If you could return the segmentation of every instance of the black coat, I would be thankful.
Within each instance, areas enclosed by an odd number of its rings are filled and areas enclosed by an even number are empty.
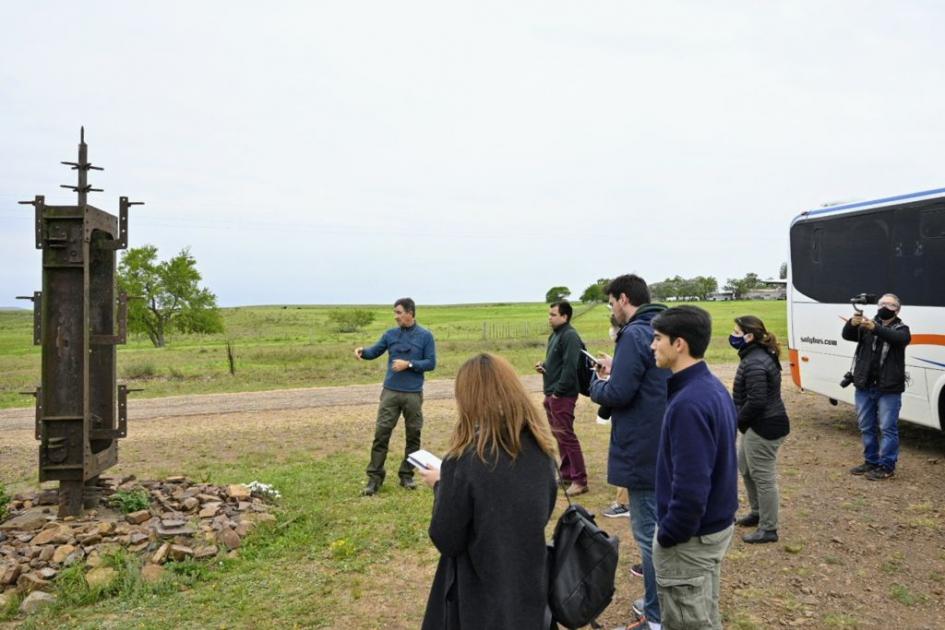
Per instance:
[[[781,394],[781,366],[777,358],[761,344],[753,342],[739,351],[740,361],[735,376],[732,395],[738,414],[738,430],[744,434],[750,427],[763,438],[773,440],[787,435],[790,431],[788,418]]]
[[[436,486],[434,507],[429,531],[431,539],[441,554],[422,626],[424,630],[453,630],[506,629],[539,630],[545,629],[545,611],[548,599],[545,529],[554,508],[556,495],[555,462],[539,448],[529,431],[522,433],[522,449],[514,461],[500,448],[494,462],[483,463],[473,451],[443,461],[440,480]]]
[[[879,376],[878,383],[875,384],[882,393],[902,393],[905,388],[905,349],[911,341],[910,329],[898,317],[887,326],[882,324],[881,320],[875,318],[876,326],[873,331],[852,325],[848,319],[842,330],[842,336],[845,340],[857,342],[853,372],[854,376],[854,384],[857,389],[868,389],[871,385],[869,381],[869,373],[874,353],[880,353]]]

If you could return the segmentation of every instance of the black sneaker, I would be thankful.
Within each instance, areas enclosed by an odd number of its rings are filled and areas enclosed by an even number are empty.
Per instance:
[[[746,543],[751,544],[760,544],[777,542],[779,539],[777,530],[765,530],[759,529],[754,532],[742,536],[742,540]]]
[[[368,481],[361,491],[361,496],[372,496],[376,495],[380,488],[380,482],[372,479]]]
[[[643,577],[644,573],[643,572],[643,566],[640,562],[636,564],[633,564],[630,568],[630,573],[634,576],[639,577]]]
[[[415,490],[417,487],[415,480],[412,478],[401,478],[400,483],[401,487],[408,490]]]
[[[760,517],[758,513],[749,513],[749,514],[735,521],[735,525],[742,527],[754,527],[758,525],[760,521]]]
[[[864,463],[858,466],[851,468],[849,472],[853,475],[864,475],[880,467],[879,466],[868,462],[864,462]]]
[[[894,476],[896,472],[892,469],[888,469],[883,467],[875,467],[873,470],[865,474],[865,477],[869,480],[883,480],[888,479]]]

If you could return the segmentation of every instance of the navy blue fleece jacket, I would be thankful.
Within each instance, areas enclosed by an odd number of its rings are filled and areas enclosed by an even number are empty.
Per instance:
[[[671,376],[668,385],[668,402],[662,428],[656,471],[656,495],[659,545],[666,547],[685,542],[694,536],[705,535],[720,531],[732,525],[738,505],[736,443],[737,415],[733,401],[726,388],[709,370],[704,360]]]
[[[432,371],[436,365],[434,337],[428,330],[415,324],[408,328],[392,328],[385,332],[377,343],[362,350],[362,358],[369,360],[379,357],[386,351],[388,352],[388,365],[383,387],[391,390],[403,392],[422,392],[424,380],[424,372]],[[403,359],[413,364],[412,368],[399,372],[392,370],[392,364],[395,359]]]

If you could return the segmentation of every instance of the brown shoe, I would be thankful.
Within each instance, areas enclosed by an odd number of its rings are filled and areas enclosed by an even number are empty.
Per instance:
[[[588,487],[585,485],[581,485],[572,482],[572,484],[567,488],[565,492],[567,496],[572,497],[586,493],[589,491]]]

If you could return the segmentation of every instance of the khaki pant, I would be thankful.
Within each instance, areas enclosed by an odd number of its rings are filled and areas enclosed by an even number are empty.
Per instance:
[[[741,437],[738,452],[738,467],[742,476],[752,513],[759,515],[759,530],[773,531],[778,529],[779,505],[779,492],[777,482],[777,460],[778,450],[786,438],[782,437],[775,440],[768,440],[762,437],[749,428]]]
[[[653,563],[656,574],[657,588],[661,612],[661,622],[663,630],[722,630],[719,608],[720,578],[721,562],[731,542],[734,526],[730,526],[722,531],[702,536],[696,536],[683,543],[667,548],[662,547],[653,536]]]
[[[403,458],[398,473],[401,479],[413,478],[414,469],[407,459],[408,454],[420,449],[423,419],[422,412],[423,392],[400,392],[384,388],[381,394],[370,461],[366,471],[369,478],[381,484],[386,476],[385,465],[391,435],[401,414],[404,418],[406,437],[406,445]]]

